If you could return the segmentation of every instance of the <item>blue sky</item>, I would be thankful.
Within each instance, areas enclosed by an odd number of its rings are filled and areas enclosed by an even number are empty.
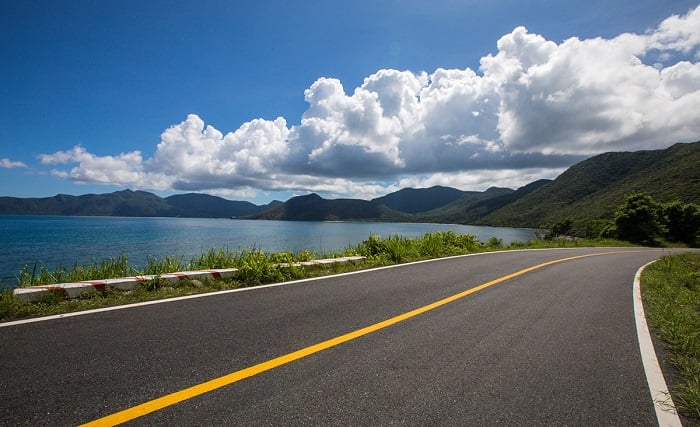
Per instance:
[[[254,1],[27,1],[3,3],[0,31],[0,195],[28,197],[109,192],[126,188],[146,190],[165,195],[196,191],[260,203],[315,191],[326,197],[373,198],[404,187],[452,186],[466,190],[484,190],[491,186],[518,187],[539,178],[553,178],[575,162],[600,152],[664,148],[676,142],[700,141],[700,12],[697,1],[434,1]]]

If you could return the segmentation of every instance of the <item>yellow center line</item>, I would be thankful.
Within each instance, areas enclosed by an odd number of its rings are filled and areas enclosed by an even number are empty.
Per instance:
[[[333,347],[388,327],[437,308],[499,283],[550,265],[582,258],[611,254],[619,252],[607,252],[601,253],[582,255],[558,259],[535,265],[498,278],[416,309],[348,333],[243,369],[149,401],[126,409],[87,423],[81,426],[112,426],[127,422],[143,416],[245,379]]]

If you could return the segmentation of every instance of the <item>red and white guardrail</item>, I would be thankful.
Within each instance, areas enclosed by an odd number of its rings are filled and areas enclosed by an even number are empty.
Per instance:
[[[156,275],[148,275],[109,279],[86,281],[16,288],[12,291],[16,297],[27,302],[35,302],[52,293],[57,293],[66,298],[75,298],[89,296],[103,291],[107,288],[125,291],[134,290],[139,284],[155,280],[160,280],[175,284],[181,279],[198,280],[215,280],[235,277],[238,270],[233,268],[213,269],[183,272],[167,273]],[[277,264],[281,268],[318,265],[365,260],[363,256],[349,256],[349,257],[315,260],[290,264],[286,263]]]

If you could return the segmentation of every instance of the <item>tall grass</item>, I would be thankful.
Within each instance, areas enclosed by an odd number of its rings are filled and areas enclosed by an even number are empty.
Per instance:
[[[20,272],[18,277],[20,286],[29,286],[44,285],[58,283],[73,282],[130,276],[141,273],[138,269],[129,262],[126,255],[123,254],[115,258],[108,258],[89,264],[84,265],[74,264],[72,268],[60,267],[51,271],[38,263],[34,263],[32,267],[26,264]]]
[[[135,291],[127,293],[108,291],[89,300],[62,301],[59,294],[39,303],[26,303],[17,299],[9,289],[0,292],[0,320],[43,315],[174,296],[269,283],[340,272],[447,256],[494,250],[533,248],[614,245],[622,242],[555,239],[547,241],[515,242],[505,245],[500,239],[491,239],[484,244],[471,235],[460,235],[449,231],[428,233],[419,238],[412,238],[396,235],[386,237],[370,236],[359,244],[334,252],[318,253],[311,251],[266,253],[257,248],[238,250],[226,248],[211,248],[188,260],[180,256],[148,259],[147,264],[141,267],[131,264],[125,255],[94,262],[87,265],[75,265],[70,268],[60,267],[51,271],[40,264],[26,265],[19,274],[20,286],[46,285],[51,284],[143,275],[158,275],[181,271],[223,268],[238,268],[235,279],[204,282],[185,280],[175,286],[157,278],[144,284]],[[360,264],[332,264],[312,267],[295,265],[300,262],[323,258],[332,258],[352,255],[366,256],[366,261]]]
[[[675,403],[683,414],[700,423],[700,254],[684,254],[663,258],[646,269],[641,277],[642,294],[648,318],[653,330],[664,342],[670,353],[667,361],[679,371],[679,382],[670,388]]]
[[[419,238],[410,238],[399,235],[384,237],[372,235],[357,245],[347,247],[343,250],[319,254],[312,251],[266,253],[256,248],[240,250],[232,250],[228,247],[207,249],[198,256],[188,260],[180,256],[167,256],[163,258],[149,258],[145,266],[138,266],[130,262],[125,254],[112,258],[108,258],[82,265],[76,263],[70,268],[62,266],[52,270],[38,263],[24,265],[18,276],[18,282],[21,287],[142,275],[156,275],[181,271],[222,268],[237,268],[244,271],[251,271],[252,276],[264,280],[278,276],[269,272],[275,270],[266,264],[292,263],[310,260],[316,258],[326,258],[349,255],[357,255],[366,256],[372,265],[403,263],[418,260],[490,250],[611,245],[610,246],[630,245],[623,242],[611,240],[558,239],[544,240],[538,239],[528,242],[515,242],[505,245],[500,239],[492,238],[485,243],[479,242],[474,236],[447,231],[428,233]]]
[[[230,268],[237,268],[244,272],[253,271],[271,270],[271,266],[284,262],[292,263],[311,260],[316,254],[310,251],[274,253],[269,254],[255,248],[236,251],[226,248],[211,248],[203,252],[198,256],[188,260],[180,256],[167,256],[163,258],[149,258],[142,268],[129,262],[127,256],[123,254],[115,258],[108,258],[88,264],[80,265],[76,263],[70,269],[63,266],[50,270],[38,262],[31,265],[25,264],[18,276],[19,287],[43,285],[145,275],[157,275],[175,272],[207,269]],[[269,273],[251,273],[258,276],[262,279]]]
[[[399,263],[446,256],[464,254],[477,251],[486,247],[470,235],[458,235],[450,230],[446,232],[436,232],[428,233],[419,238],[409,238],[398,235],[394,235],[384,238],[377,236],[371,236],[354,248],[354,252],[380,263]]]

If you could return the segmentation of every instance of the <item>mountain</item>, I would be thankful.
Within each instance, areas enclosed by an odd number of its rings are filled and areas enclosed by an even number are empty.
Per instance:
[[[173,196],[164,199],[152,193],[141,191],[124,190],[106,194],[91,194],[75,196],[61,194],[46,198],[26,198],[0,197],[0,214],[31,215],[121,216],[142,217],[171,217],[180,216],[187,217],[228,218],[234,216],[240,216],[262,211],[281,203],[277,200],[268,205],[258,206],[248,202],[239,202],[226,200],[218,197],[200,194],[188,194]]]
[[[408,221],[412,219],[411,215],[393,210],[381,204],[371,201],[352,199],[343,199],[327,200],[314,193],[308,195],[291,198],[286,202],[263,212],[247,216],[242,218],[251,219],[309,221],[348,221],[352,220],[393,222]]]
[[[437,222],[519,227],[534,227],[547,226],[568,217],[581,222],[591,219],[611,219],[626,196],[635,192],[645,192],[659,202],[678,201],[700,204],[700,142],[674,145],[666,149],[631,152],[612,152],[594,156],[571,167],[554,180],[538,180],[516,190],[492,187],[483,192],[465,191],[439,186],[423,189],[404,189],[370,201],[351,199],[326,200],[315,194],[292,198],[284,203],[276,201],[262,207],[246,202],[228,200],[203,194],[184,194],[161,198],[149,192],[127,190],[106,194],[91,194],[79,196],[59,195],[47,198],[24,198],[0,197],[0,214],[213,217],[319,221],[342,220],[408,222]]]
[[[571,167],[554,180],[517,200],[483,216],[477,222],[495,226],[512,226],[535,227],[550,224],[567,217],[575,219],[612,219],[616,209],[627,195],[636,192],[645,192],[661,203],[678,199],[683,202],[700,204],[700,142],[685,144],[676,144],[664,150],[604,153],[583,161]]]
[[[571,167],[554,180],[538,180],[515,190],[504,188],[491,188],[484,192],[471,192],[441,187],[420,190],[406,189],[369,201],[345,199],[326,200],[315,194],[294,198],[274,208],[246,218],[290,220],[345,220],[435,222],[521,227],[534,227],[547,226],[567,217],[582,221],[590,219],[612,219],[615,211],[627,195],[636,192],[645,192],[661,203],[678,199],[686,203],[700,203],[700,142],[688,144],[676,144],[664,150],[605,153],[583,161]]]
[[[485,216],[497,210],[514,202],[539,188],[544,185],[548,184],[551,180],[542,179],[534,182],[515,190],[504,188],[499,188],[493,187],[482,193],[474,192],[466,192],[463,196],[451,203],[422,215],[418,215],[416,219],[427,222],[452,223],[457,223],[477,225],[481,223],[481,219]]]
[[[163,199],[151,193],[140,191],[125,190],[107,194],[91,194],[76,196],[61,194],[46,198],[24,198],[0,197],[0,214],[65,215],[100,216],[173,216],[173,208],[166,203]]]
[[[457,189],[440,186],[434,186],[429,188],[423,189],[406,188],[372,200],[372,202],[384,205],[394,210],[407,213],[418,213],[430,211],[445,205],[460,198],[465,192]]]
[[[179,216],[188,217],[218,217],[223,218],[228,217],[249,215],[269,209],[282,203],[279,201],[274,201],[267,205],[259,206],[246,201],[233,201],[210,195],[193,193],[169,196],[164,199],[166,203],[176,209]]]

